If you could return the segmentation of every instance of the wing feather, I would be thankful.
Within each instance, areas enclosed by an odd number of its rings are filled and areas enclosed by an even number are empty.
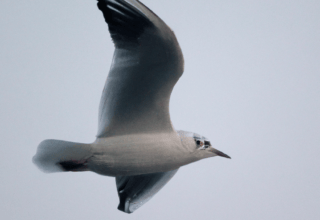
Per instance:
[[[97,137],[103,137],[136,133],[165,132],[170,132],[174,131],[171,122],[169,112],[169,102],[172,89],[182,74],[183,70],[183,57],[180,47],[174,34],[168,26],[157,16],[139,1],[133,0],[98,0],[98,7],[102,12],[109,27],[109,31],[115,45],[115,51],[113,60],[109,74],[102,95],[99,111],[99,127]]]
[[[119,197],[120,201],[118,208],[120,210],[127,213],[132,213],[143,205],[147,202],[168,183],[169,180],[175,175],[178,170],[179,169],[171,171],[166,172],[158,173],[147,174],[135,176],[120,176],[116,177],[116,183]]]

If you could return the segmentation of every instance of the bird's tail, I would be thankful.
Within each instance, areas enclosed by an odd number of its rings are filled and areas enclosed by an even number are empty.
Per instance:
[[[86,144],[70,142],[58,140],[44,140],[39,144],[36,155],[33,157],[33,161],[38,168],[43,171],[49,173],[55,172],[72,171],[88,171],[88,158],[90,158],[92,154],[91,148],[91,144]]]

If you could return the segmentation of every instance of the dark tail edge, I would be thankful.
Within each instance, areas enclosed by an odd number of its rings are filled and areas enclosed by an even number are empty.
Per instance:
[[[40,143],[37,150],[36,154],[32,159],[34,164],[41,170],[46,173],[61,172],[74,171],[72,172],[81,171],[89,171],[88,164],[88,158],[90,158],[92,154],[91,148],[91,144],[87,144],[71,142],[59,140],[49,140],[45,140]]]

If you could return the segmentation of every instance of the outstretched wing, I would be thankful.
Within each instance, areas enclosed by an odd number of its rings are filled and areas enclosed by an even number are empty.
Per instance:
[[[105,20],[108,24],[111,36],[115,45],[115,49],[113,61],[111,67],[103,92],[99,109],[99,127],[97,137],[105,137],[128,134],[139,133],[172,132],[173,128],[170,120],[169,109],[169,100],[173,88],[183,72],[183,56],[175,35],[167,25],[156,15],[140,2],[136,0],[98,0],[98,7],[103,13]]]
[[[119,197],[120,201],[118,208],[120,210],[127,213],[132,213],[146,203],[175,175],[178,170],[176,170],[160,173],[147,174],[135,176],[122,176],[116,177],[116,183]]]

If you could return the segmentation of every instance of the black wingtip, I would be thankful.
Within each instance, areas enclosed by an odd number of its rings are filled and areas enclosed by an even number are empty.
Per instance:
[[[126,1],[112,0],[98,0],[97,5],[100,11],[102,11],[104,18],[108,25],[111,36],[116,46],[121,46],[124,44],[133,43],[134,45],[138,45],[138,41],[139,37],[144,33],[145,29],[153,26],[151,21],[140,11],[134,6],[130,4]]]
[[[119,210],[125,213],[130,214],[132,213],[129,208],[130,206],[130,204],[128,200],[128,196],[127,193],[123,192],[121,192],[117,195],[119,195],[119,199],[120,201],[118,206],[118,210]]]

